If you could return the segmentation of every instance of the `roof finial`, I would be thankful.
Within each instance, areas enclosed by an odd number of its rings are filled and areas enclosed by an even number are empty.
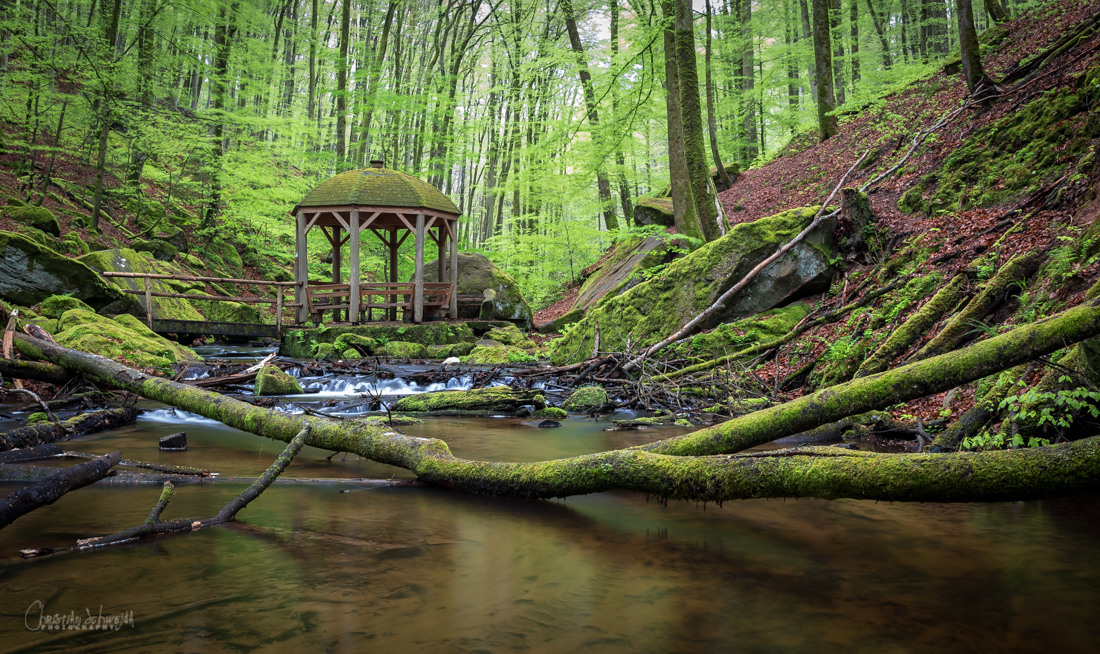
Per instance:
[[[383,160],[380,159],[370,160],[370,167],[373,168],[383,168]]]

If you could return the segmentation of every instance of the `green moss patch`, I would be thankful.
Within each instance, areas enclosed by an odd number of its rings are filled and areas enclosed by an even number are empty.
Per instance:
[[[175,363],[199,360],[198,355],[188,348],[163,338],[150,331],[132,316],[120,317],[117,321],[83,309],[72,309],[61,315],[55,340],[63,346],[122,361],[134,367],[144,369],[151,368],[163,372],[171,372]]]
[[[52,211],[44,207],[31,205],[22,206],[7,206],[2,209],[6,216],[16,222],[42,231],[55,237],[60,236],[60,224]]]
[[[434,322],[415,325],[357,325],[334,327],[325,327],[287,330],[280,345],[280,355],[301,358],[309,358],[314,356],[319,344],[324,343],[334,344],[339,337],[346,334],[353,334],[373,339],[380,343],[399,341],[429,345],[451,344],[474,339],[474,333],[467,324],[450,322]]]
[[[593,385],[577,388],[561,406],[567,411],[584,412],[600,411],[611,405],[606,390],[599,386]]]
[[[39,314],[45,317],[56,319],[60,318],[62,314],[71,309],[83,309],[91,312],[95,312],[92,308],[78,298],[66,295],[54,295],[43,301],[39,307]]]

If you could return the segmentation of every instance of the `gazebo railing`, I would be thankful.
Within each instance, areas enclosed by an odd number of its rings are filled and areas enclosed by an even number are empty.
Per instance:
[[[396,318],[396,310],[400,309],[404,313],[412,310],[415,282],[361,282],[360,287],[360,321],[374,321],[374,310],[381,310],[392,319]],[[321,322],[323,312],[336,311],[345,314],[350,310],[351,283],[329,283],[309,282],[306,291],[308,312],[313,322]],[[425,282],[423,286],[424,298],[424,307],[436,315],[444,315],[449,306],[454,287],[451,282]]]

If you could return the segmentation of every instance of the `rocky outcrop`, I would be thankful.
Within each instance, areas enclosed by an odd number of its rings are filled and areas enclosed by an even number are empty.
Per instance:
[[[55,340],[61,345],[121,361],[137,368],[171,372],[175,363],[200,360],[198,356],[190,349],[166,339],[154,333],[132,315],[124,314],[111,319],[80,308],[68,310],[61,315]]]
[[[60,237],[60,224],[54,213],[45,207],[30,205],[24,206],[7,206],[2,209],[6,216],[16,222],[39,230],[55,237]]]
[[[658,198],[654,197],[640,197],[634,207],[634,220],[637,225],[655,225],[672,226],[674,222],[674,217],[672,199],[667,197]]]
[[[303,390],[298,380],[276,366],[268,364],[264,366],[257,375],[253,392],[257,396],[288,395],[301,394]]]
[[[458,259],[457,293],[464,295],[478,295],[484,297],[484,293],[487,289],[493,291],[492,298],[480,309],[464,310],[460,307],[459,318],[479,318],[483,320],[508,320],[525,329],[529,328],[532,322],[532,312],[518,285],[512,277],[499,269],[485,255],[460,253]],[[433,261],[425,265],[425,280],[431,282],[438,281],[437,263]]]
[[[792,210],[753,222],[736,225],[724,236],[675,261],[658,275],[617,296],[606,299],[593,308],[556,343],[552,358],[553,363],[561,364],[583,359],[591,354],[595,340],[595,325],[599,323],[600,350],[618,351],[650,345],[669,335],[711,305],[723,293],[743,278],[748,272],[796,235],[812,221],[817,208]],[[804,240],[766,268],[722,310],[713,315],[703,329],[784,305],[798,298],[828,289],[833,272],[832,235],[836,225],[833,221],[825,221]]]
[[[127,299],[124,295],[98,275],[95,270],[79,261],[68,258],[19,234],[0,231],[0,298],[17,305],[32,306],[54,295],[73,295],[97,310],[117,306],[123,306]]]

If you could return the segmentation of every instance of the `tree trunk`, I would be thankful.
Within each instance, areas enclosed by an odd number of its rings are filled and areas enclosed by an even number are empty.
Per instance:
[[[802,30],[802,40],[812,39],[812,29],[808,4],[808,0],[799,0],[800,11]],[[812,100],[816,104],[818,100],[818,85],[816,69],[816,58],[808,65],[808,76],[810,80],[811,96]]]
[[[860,79],[860,72],[861,66],[859,56],[859,36],[858,23],[859,19],[858,0],[849,0],[850,4],[850,47],[852,79],[852,89],[854,94],[856,82]]]
[[[348,91],[348,60],[350,33],[351,0],[342,0],[339,45],[339,49],[336,61],[336,75],[337,87],[335,100],[336,122],[335,145],[336,167],[338,172],[343,170],[346,159],[347,119],[348,107],[347,103]]]
[[[674,23],[681,117],[685,155],[691,192],[699,225],[705,240],[709,242],[719,238],[724,231],[718,223],[725,218],[720,216],[717,195],[706,161],[702,123],[702,110],[700,102],[693,20],[690,0],[673,0],[675,14]]]
[[[323,449],[344,451],[410,470],[426,481],[465,491],[521,497],[557,497],[616,489],[632,490],[665,497],[711,501],[750,497],[851,497],[886,500],[954,501],[1022,499],[1085,491],[1100,483],[1100,438],[1052,447],[958,455],[887,455],[842,451],[812,451],[807,455],[716,457],[699,455],[728,454],[854,415],[954,388],[1100,334],[1100,301],[1089,301],[1042,321],[1026,325],[954,352],[839,385],[693,433],[635,448],[534,463],[505,463],[472,461],[454,457],[444,441],[401,435],[388,428],[276,412],[165,379],[152,377],[99,357],[20,335],[18,345],[24,354],[45,359],[110,386],[131,391],[269,438],[288,442],[308,424],[312,430],[305,443]]]
[[[705,67],[705,80],[706,90],[708,131],[711,153],[719,181],[717,190],[722,191],[729,189],[732,185],[732,181],[722,162],[718,144],[715,110],[715,96],[712,75],[712,10],[710,0],[706,0],[705,4],[706,14]]]
[[[592,127],[593,137],[597,143],[603,141],[599,129],[599,120],[595,94],[579,34],[575,12],[571,0],[561,0],[561,7],[565,20],[572,50],[575,54],[589,122]],[[599,200],[606,227],[610,231],[618,230],[618,223],[611,196],[610,184],[602,164],[598,162],[596,166],[596,174]],[[602,159],[602,152],[598,156]]]
[[[741,71],[741,98],[743,125],[745,144],[743,162],[746,168],[755,159],[759,151],[758,144],[756,120],[756,100],[754,96],[755,82],[752,19],[752,0],[739,0],[739,16],[741,31],[742,62]]]
[[[817,110],[820,140],[824,141],[837,133],[838,129],[836,117],[832,113],[835,107],[835,102],[832,75],[832,51],[828,8],[829,0],[813,0],[813,32],[815,59],[815,77],[818,89],[817,99]]]
[[[986,76],[981,63],[980,48],[974,23],[972,0],[955,0],[959,37],[962,68],[962,72],[968,88],[972,94],[981,87],[991,88],[990,80]]]
[[[0,377],[7,381],[20,379],[42,381],[61,386],[72,379],[72,375],[60,367],[34,361],[13,360],[0,357]]]
[[[0,529],[10,524],[19,517],[39,507],[51,504],[69,491],[88,485],[105,477],[121,458],[121,452],[113,452],[88,462],[73,466],[39,482],[26,487],[7,496],[4,500],[0,500]]]
[[[988,15],[994,23],[999,24],[1011,20],[1011,15],[1006,4],[1001,0],[984,0],[984,5]]]
[[[875,9],[871,0],[867,0],[867,4],[882,50],[883,67],[888,70],[892,64],[890,53],[890,47],[884,31],[883,20]],[[902,28],[903,34],[907,26],[903,24]]]
[[[102,88],[102,95],[99,100],[99,137],[96,170],[96,183],[92,213],[90,217],[90,227],[93,231],[98,230],[99,219],[102,212],[106,158],[111,121],[111,108],[113,89],[110,74],[101,80]],[[113,65],[115,61],[115,45],[121,8],[121,0],[113,0],[111,15],[106,17],[103,44],[103,61]]]
[[[680,101],[680,83],[676,57],[675,32],[671,22],[673,15],[672,0],[663,0],[663,7],[667,23],[664,32],[665,75],[666,105],[670,184],[674,213],[674,224],[678,233],[703,241],[703,234],[699,226],[689,182],[689,176],[685,153]]]

